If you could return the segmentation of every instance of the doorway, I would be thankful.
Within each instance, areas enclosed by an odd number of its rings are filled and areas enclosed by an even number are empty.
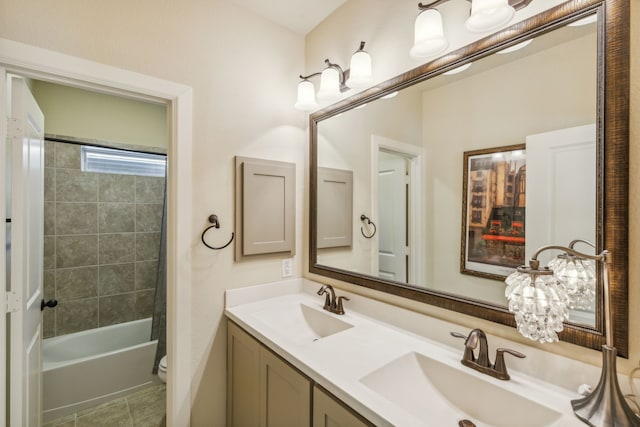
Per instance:
[[[190,344],[188,336],[175,333],[178,323],[181,329],[188,328],[190,292],[187,287],[176,293],[177,281],[189,283],[189,269],[177,270],[177,259],[189,258],[189,226],[191,218],[191,140],[192,116],[191,105],[192,93],[189,87],[42,49],[5,40],[0,47],[0,79],[4,83],[8,71],[25,77],[39,79],[167,105],[169,133],[168,155],[173,159],[168,171],[167,234],[167,312],[168,357],[175,363],[168,371],[167,424],[178,426],[188,426],[191,409],[181,403],[190,401],[190,371],[188,363],[180,364],[180,360],[188,361]],[[6,392],[4,386],[0,392],[0,419],[7,419]],[[6,333],[7,316],[0,316],[0,341],[6,344],[10,337]],[[7,94],[4,88],[0,90],[0,117],[6,117],[5,104]],[[6,354],[2,353],[0,363],[0,378],[7,381]],[[8,134],[7,122],[3,119],[0,123],[0,136],[3,144]],[[5,307],[9,296],[6,292],[0,292],[0,304]],[[4,260],[0,264],[0,280],[5,280],[6,267]],[[0,200],[4,200],[5,184],[3,175],[0,187]],[[0,243],[6,244],[6,234],[4,228],[0,232]],[[5,149],[0,151],[0,161],[5,162]],[[175,155],[180,148],[180,156]],[[3,205],[1,214],[5,214]]]
[[[415,285],[423,283],[423,260],[424,247],[422,216],[424,211],[421,193],[424,155],[421,147],[372,134],[371,165],[372,211],[378,220],[378,230],[379,236],[372,255],[375,264],[374,269],[379,277],[390,280]]]

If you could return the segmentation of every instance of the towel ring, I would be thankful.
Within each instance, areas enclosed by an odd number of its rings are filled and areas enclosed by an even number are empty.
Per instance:
[[[370,235],[366,235],[364,232],[363,227],[361,227],[361,233],[365,238],[370,239],[375,236],[376,232],[377,232],[377,228],[374,222],[369,219],[366,215],[363,214],[360,216],[360,220],[367,223],[368,225],[372,225],[373,227],[373,233]]]
[[[217,215],[213,214],[208,217],[208,221],[213,225],[208,226],[202,233],[201,238],[203,244],[207,247],[213,250],[220,250],[225,248],[231,244],[235,236],[233,232],[231,233],[231,237],[229,241],[225,245],[217,247],[212,246],[208,244],[205,240],[205,235],[207,231],[213,228],[220,229],[220,224]]]

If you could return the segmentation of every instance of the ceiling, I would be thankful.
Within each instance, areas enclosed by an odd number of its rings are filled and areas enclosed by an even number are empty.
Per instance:
[[[232,2],[285,27],[301,35],[305,35],[336,9],[347,0],[238,0],[229,0]]]

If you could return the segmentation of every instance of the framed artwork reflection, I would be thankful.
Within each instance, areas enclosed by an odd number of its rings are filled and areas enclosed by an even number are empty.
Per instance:
[[[497,280],[504,280],[516,267],[525,264],[526,172],[526,159],[525,144],[515,145],[464,152],[463,177],[463,199],[461,245],[461,273]]]

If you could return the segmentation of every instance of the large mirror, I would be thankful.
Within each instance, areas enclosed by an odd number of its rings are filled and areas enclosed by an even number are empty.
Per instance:
[[[628,65],[628,4],[627,0],[571,1],[311,115],[311,183],[310,272],[339,279],[513,326],[514,322],[506,307],[504,278],[518,266],[524,264],[538,247],[552,244],[565,245],[577,238],[595,244],[579,243],[581,251],[612,251],[614,260],[610,270],[616,347],[622,355],[627,355],[627,297]],[[592,304],[574,309],[560,339],[597,349],[603,342],[602,284],[598,284],[597,297]]]

